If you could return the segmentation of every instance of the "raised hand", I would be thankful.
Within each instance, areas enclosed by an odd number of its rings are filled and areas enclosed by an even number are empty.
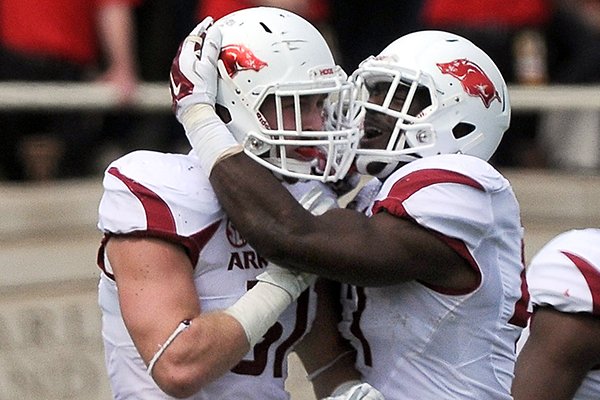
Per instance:
[[[196,104],[206,104],[214,107],[217,91],[217,63],[220,52],[221,42],[221,31],[212,25],[213,21],[212,17],[207,17],[194,28],[181,44],[172,64],[170,74],[170,85],[173,110],[177,118],[181,121],[182,113],[190,106]]]
[[[199,160],[203,170],[209,175],[213,167],[218,160],[243,151],[243,149],[216,114],[214,108],[216,99],[218,82],[218,73],[217,64],[220,52],[222,37],[220,30],[214,25],[212,17],[206,17],[183,41],[172,63],[170,74],[170,85],[173,111],[183,126],[187,137]]]

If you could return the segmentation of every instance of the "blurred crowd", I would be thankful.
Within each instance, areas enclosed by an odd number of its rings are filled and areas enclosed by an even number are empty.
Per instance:
[[[182,38],[207,14],[217,18],[234,10],[257,5],[275,6],[288,9],[302,15],[320,29],[335,51],[338,61],[349,74],[363,59],[378,52],[396,37],[416,30],[441,29],[457,33],[470,39],[494,59],[509,84],[530,85],[561,84],[597,84],[600,80],[600,0],[370,0],[266,0],[179,0],[172,2],[157,0],[0,0],[0,81],[58,81],[81,82],[103,81],[115,86],[121,106],[109,112],[39,110],[35,112],[0,110],[0,128],[4,142],[0,149],[0,181],[45,181],[92,176],[101,172],[109,161],[128,151],[141,148],[165,151],[187,151],[188,145],[179,125],[169,113],[142,113],[129,106],[140,82],[167,82],[171,61]],[[558,168],[594,172],[600,171],[600,111],[574,109],[548,112],[513,112],[513,121],[492,161],[498,167]]]

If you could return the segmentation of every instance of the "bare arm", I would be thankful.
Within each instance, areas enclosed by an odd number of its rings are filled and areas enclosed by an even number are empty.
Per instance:
[[[99,36],[107,57],[108,65],[108,69],[100,79],[116,85],[119,91],[120,101],[125,102],[131,100],[137,86],[137,65],[134,46],[135,32],[131,5],[124,3],[108,3],[100,7],[97,15]]]
[[[473,284],[475,279],[463,259],[448,246],[425,229],[409,221],[401,219],[383,212],[369,218],[359,212],[346,209],[333,209],[320,216],[314,216],[300,206],[269,171],[263,168],[242,153],[220,160],[213,168],[210,179],[222,205],[238,229],[261,255],[284,267],[314,273],[333,280],[362,285],[387,285],[415,279],[419,279],[448,287],[465,287]]]
[[[114,271],[124,321],[137,349],[147,365],[159,348],[183,320],[191,320],[191,326],[179,334],[158,360],[153,370],[153,378],[162,390],[175,397],[187,397],[235,366],[250,349],[243,329],[234,318],[222,312],[202,314],[192,276],[192,266],[183,249],[177,245],[159,239],[126,237],[113,237],[107,244],[108,256]]]
[[[512,391],[515,400],[538,400],[547,399],[564,400],[571,399],[577,390],[585,376],[593,366],[600,363],[600,318],[585,314],[572,314],[562,313],[551,308],[547,307],[537,309],[533,316],[530,335],[518,357],[515,369],[515,378],[513,382]]]
[[[294,349],[302,361],[305,368],[311,380],[317,398],[322,398],[330,395],[337,386],[344,382],[351,380],[360,380],[361,376],[354,367],[355,351],[348,342],[341,335],[337,327],[341,317],[341,304],[339,300],[339,284],[331,281],[321,279],[317,281],[316,288],[318,296],[317,315],[311,330]]]

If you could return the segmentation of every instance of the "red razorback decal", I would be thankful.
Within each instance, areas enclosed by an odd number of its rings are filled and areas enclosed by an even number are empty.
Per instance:
[[[492,81],[478,65],[473,62],[466,59],[458,59],[447,63],[438,63],[436,64],[442,73],[451,75],[460,81],[463,88],[468,95],[480,97],[487,109],[495,99],[501,102],[500,97]]]
[[[224,65],[229,76],[232,77],[240,71],[253,69],[251,70],[258,71],[269,64],[257,58],[252,51],[242,45],[227,45],[221,49],[219,58],[223,61]]]

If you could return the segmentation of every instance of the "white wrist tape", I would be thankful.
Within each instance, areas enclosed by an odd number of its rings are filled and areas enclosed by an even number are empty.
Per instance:
[[[265,282],[258,282],[252,289],[247,292],[234,304],[223,311],[234,317],[242,326],[251,348],[260,341],[269,328],[274,325],[283,311],[294,301],[286,291],[279,287]]]
[[[307,273],[293,272],[273,264],[268,267],[264,272],[257,276],[257,281],[265,282],[285,290],[294,302],[310,285],[316,281],[317,277],[316,275]]]
[[[198,157],[204,171],[209,175],[214,165],[219,161],[225,158],[243,151],[242,145],[238,143],[226,126],[216,114],[213,107],[207,104],[196,104],[189,107],[181,113],[180,119],[185,129],[186,135]]]

